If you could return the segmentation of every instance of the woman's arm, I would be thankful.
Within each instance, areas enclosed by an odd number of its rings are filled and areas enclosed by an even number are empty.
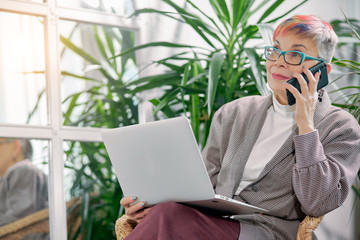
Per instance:
[[[293,173],[293,186],[298,199],[302,205],[302,209],[305,214],[315,216],[321,216],[338,207],[345,201],[352,183],[360,165],[360,140],[359,127],[356,121],[348,117],[341,121],[336,123],[332,122],[333,128],[327,135],[321,144],[318,130],[303,135],[299,135],[294,138],[296,160],[296,164]]]
[[[221,136],[222,132],[221,127],[221,119],[222,117],[221,110],[218,110],[214,115],[213,119],[211,124],[210,131],[206,146],[204,148],[202,152],[202,156],[204,160],[207,169],[211,182],[214,187],[216,186],[218,173],[220,172],[221,166],[220,158],[221,158],[220,148],[221,144]]]

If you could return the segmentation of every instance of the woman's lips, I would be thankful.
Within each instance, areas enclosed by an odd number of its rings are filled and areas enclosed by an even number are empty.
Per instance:
[[[282,80],[289,80],[290,78],[280,74],[272,73],[272,77],[273,79]]]

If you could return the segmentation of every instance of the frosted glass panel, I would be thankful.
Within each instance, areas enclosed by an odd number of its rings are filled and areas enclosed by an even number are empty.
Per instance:
[[[115,127],[137,123],[138,119],[138,100],[126,83],[136,79],[138,75],[134,51],[121,57],[115,57],[120,53],[134,46],[135,38],[134,32],[120,29],[115,27],[79,23],[68,21],[61,21],[60,24],[61,44],[62,42],[61,57],[62,85],[61,91],[64,125],[70,126],[89,127]]]
[[[46,125],[48,122],[46,106],[46,98],[44,93],[45,85],[45,76],[44,72],[45,68],[44,31],[43,18],[9,13],[0,13],[0,30],[1,28],[0,42],[0,123],[8,123]],[[39,96],[42,96],[38,101]]]
[[[99,11],[103,12],[112,13],[120,15],[127,15],[131,14],[134,10],[134,7],[133,0],[58,0],[58,5],[61,6],[73,8],[83,8],[83,9]]]
[[[45,214],[45,220],[49,217],[44,210],[48,208],[48,189],[49,157],[48,150],[49,142],[42,140],[5,138],[0,136],[0,223],[0,227],[5,226],[32,214]],[[48,239],[49,231],[49,223],[44,221],[40,226],[46,233],[37,233],[30,238],[25,237],[24,239]],[[3,239],[17,239],[11,233]],[[16,225],[21,228],[20,224]],[[30,228],[35,227],[30,225]]]

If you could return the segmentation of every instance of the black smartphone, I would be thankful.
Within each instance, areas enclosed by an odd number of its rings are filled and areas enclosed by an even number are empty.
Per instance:
[[[318,90],[324,87],[328,84],[328,78],[326,62],[321,62],[317,64],[309,69],[309,70],[314,74],[320,70],[321,72],[320,78],[318,82],[317,89]],[[288,90],[286,89],[288,104],[288,105],[292,105],[295,104],[296,100],[292,93]],[[296,78],[293,78],[289,80],[286,82],[292,85],[299,90],[300,94],[301,92],[300,84]],[[307,83],[309,83],[308,79],[305,73],[301,73],[302,77],[303,76]]]

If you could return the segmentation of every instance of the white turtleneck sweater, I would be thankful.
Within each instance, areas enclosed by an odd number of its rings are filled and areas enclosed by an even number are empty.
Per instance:
[[[264,124],[251,152],[245,167],[242,179],[236,192],[236,196],[248,185],[255,181],[267,164],[273,157],[290,135],[296,124],[294,116],[295,105],[291,106],[287,105],[282,105],[273,97],[273,104],[267,111],[266,120],[265,118]]]

